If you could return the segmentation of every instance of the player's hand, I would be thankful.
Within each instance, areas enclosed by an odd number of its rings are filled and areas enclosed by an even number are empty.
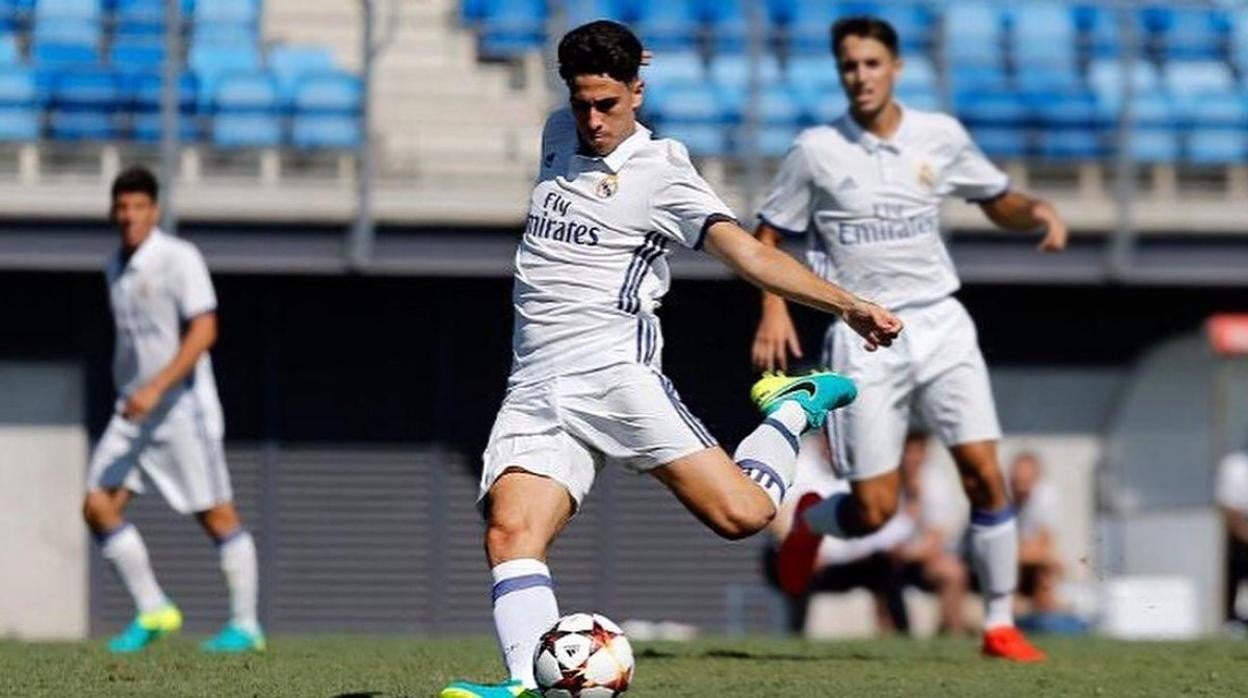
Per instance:
[[[763,310],[752,346],[752,360],[755,368],[762,371],[786,370],[789,352],[796,358],[803,358],[799,339],[786,306],[778,304]]]
[[[138,422],[146,418],[157,405],[162,397],[162,392],[154,386],[148,385],[137,390],[128,397],[122,411],[122,417],[132,422]]]
[[[1047,253],[1059,252],[1065,249],[1068,239],[1068,230],[1065,224],[1051,207],[1045,205],[1037,208],[1036,217],[1043,221],[1045,233],[1037,249],[1042,252]]]
[[[846,311],[842,319],[856,332],[866,340],[865,347],[867,351],[874,351],[880,347],[888,347],[903,329],[902,321],[886,309],[862,299],[857,299],[851,308]]]

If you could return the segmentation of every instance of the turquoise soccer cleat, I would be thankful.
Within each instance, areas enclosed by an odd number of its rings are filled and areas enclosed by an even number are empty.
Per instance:
[[[514,679],[503,683],[489,685],[460,681],[453,682],[441,691],[440,698],[541,698],[540,694],[534,690],[525,688],[521,681]]]
[[[264,651],[266,647],[266,641],[263,633],[258,631],[253,633],[231,623],[226,625],[217,635],[201,643],[200,649],[206,652],[217,653],[235,653]]]
[[[752,386],[750,396],[764,414],[770,415],[788,400],[795,400],[807,414],[809,427],[815,429],[823,427],[828,412],[852,403],[857,395],[857,388],[850,379],[829,371],[816,371],[804,376],[789,377],[781,373],[767,374]]]
[[[109,651],[115,653],[134,653],[142,650],[159,639],[169,634],[175,633],[181,629],[183,620],[180,610],[171,603],[157,610],[139,614],[123,632],[110,639],[108,646]]]

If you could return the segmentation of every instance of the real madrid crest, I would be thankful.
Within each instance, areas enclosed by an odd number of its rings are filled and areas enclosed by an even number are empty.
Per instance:
[[[604,177],[597,185],[595,191],[600,198],[608,198],[614,195],[619,190],[619,180],[616,174],[611,174]]]
[[[935,188],[937,181],[937,176],[935,170],[929,162],[924,161],[920,165],[918,169],[917,177],[920,184],[929,189]]]

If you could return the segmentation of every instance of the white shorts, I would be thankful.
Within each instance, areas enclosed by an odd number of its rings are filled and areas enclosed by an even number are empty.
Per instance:
[[[911,424],[912,412],[916,408],[923,424],[948,446],[1000,438],[1001,433],[986,365],[978,345],[976,327],[962,304],[951,296],[929,305],[898,310],[906,327],[891,347],[869,352],[863,348],[863,340],[843,323],[835,323],[826,333],[823,362],[833,370],[851,377],[858,385],[858,398],[851,405],[830,413],[826,428],[832,448],[832,463],[839,476],[852,480],[865,480],[898,468],[905,436]]]
[[[222,443],[223,428],[183,403],[163,414],[153,414],[138,424],[114,415],[94,451],[89,469],[88,490],[125,488],[139,494],[146,492],[144,477],[154,483],[172,508],[182,514],[201,512],[232,501],[232,490]]]
[[[513,387],[508,391],[494,425],[485,451],[478,501],[483,499],[499,476],[511,467],[552,478],[564,486],[579,505],[592,486],[598,469],[613,462],[642,473],[712,446],[718,443],[682,403],[670,381],[655,368],[639,364],[622,364],[589,373],[558,377],[537,384]]]

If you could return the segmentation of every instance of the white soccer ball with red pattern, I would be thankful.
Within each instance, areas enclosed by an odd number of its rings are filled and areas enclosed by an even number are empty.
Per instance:
[[[541,693],[547,698],[609,698],[623,694],[628,688],[633,676],[634,659],[630,643],[618,625],[602,615],[579,613],[563,617],[549,630],[542,635],[535,656],[534,674]]]

